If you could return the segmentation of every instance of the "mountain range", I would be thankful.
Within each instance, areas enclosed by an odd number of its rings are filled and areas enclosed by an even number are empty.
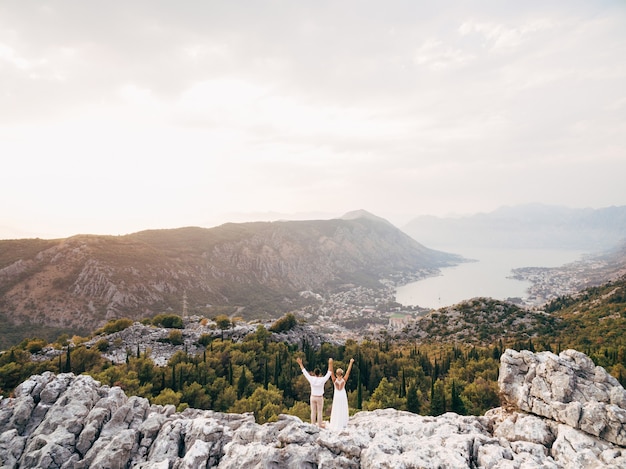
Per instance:
[[[62,333],[87,333],[118,317],[137,319],[162,313],[239,316],[246,320],[279,318],[284,312],[300,310],[322,298],[344,291],[361,287],[375,290],[436,274],[440,268],[466,261],[459,256],[425,246],[468,245],[507,248],[530,246],[584,249],[608,252],[612,258],[623,259],[626,207],[611,207],[603,209],[576,209],[539,205],[504,207],[491,213],[462,218],[417,218],[400,230],[384,219],[362,210],[351,212],[338,219],[236,223],[229,223],[213,228],[188,227],[175,229],[149,230],[122,236],[78,235],[61,239],[30,239],[0,240],[0,320],[3,325],[0,347],[19,342],[23,337],[36,335],[51,339]],[[614,271],[622,271],[622,260]]]
[[[412,220],[402,227],[403,231],[428,246],[464,246],[513,249],[522,248],[545,249],[569,249],[589,252],[604,251],[626,240],[626,206],[615,206],[598,209],[587,208],[581,209],[539,204],[502,207],[492,212],[462,217],[445,217],[421,216]]]
[[[109,320],[121,317],[140,318],[166,312],[212,315],[222,311],[249,319],[278,317],[285,311],[296,309],[310,301],[300,293],[309,291],[322,296],[347,286],[383,287],[382,281],[395,282],[407,277],[432,275],[439,268],[463,261],[459,256],[427,248],[385,220],[363,211],[351,213],[340,219],[324,220],[243,223],[229,223],[213,228],[190,227],[166,230],[149,230],[123,236],[80,235],[56,240],[28,239],[0,241],[0,321],[24,326],[43,325],[69,329],[92,330]]]

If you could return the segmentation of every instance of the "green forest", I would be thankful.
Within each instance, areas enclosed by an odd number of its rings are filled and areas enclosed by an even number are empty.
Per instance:
[[[426,347],[382,341],[347,342],[340,346],[324,343],[317,351],[306,343],[291,345],[270,341],[271,332],[260,325],[255,332],[239,342],[217,338],[209,340],[202,355],[191,355],[181,351],[175,353],[166,366],[155,366],[148,353],[129,353],[126,363],[115,365],[103,359],[98,347],[89,348],[80,345],[72,347],[60,340],[56,345],[65,349],[58,359],[44,362],[31,361],[31,352],[44,345],[40,339],[27,340],[0,356],[0,386],[5,394],[31,375],[46,371],[59,372],[87,373],[105,385],[121,387],[127,394],[145,397],[155,404],[174,404],[179,411],[187,407],[237,413],[253,412],[258,423],[275,420],[280,413],[296,415],[304,420],[309,418],[309,385],[295,361],[295,357],[302,357],[308,370],[319,366],[325,373],[329,356],[335,360],[335,367],[346,367],[351,357],[356,359],[347,387],[350,407],[354,411],[392,407],[422,414],[439,415],[449,410],[462,414],[481,414],[488,409],[499,405],[497,378],[501,345],[486,348]],[[326,388],[326,404],[330,407],[333,387],[328,381]]]
[[[261,325],[239,342],[208,334],[200,336],[203,353],[190,354],[183,350],[176,352],[165,366],[154,365],[149,351],[127,350],[126,363],[115,364],[103,358],[102,353],[110,345],[105,335],[133,325],[132,319],[119,319],[94,332],[91,337],[103,336],[93,347],[85,347],[86,338],[61,336],[52,345],[60,352],[55,360],[33,361],[32,355],[48,345],[45,340],[37,338],[26,339],[0,355],[0,395],[9,396],[18,384],[32,375],[44,372],[89,374],[104,385],[121,387],[127,394],[145,397],[153,404],[173,405],[180,411],[188,407],[234,413],[253,412],[258,423],[273,421],[281,414],[293,414],[308,422],[310,388],[295,360],[301,356],[308,371],[318,366],[325,373],[329,357],[334,359],[335,367],[346,368],[351,357],[356,361],[346,387],[351,412],[391,407],[424,415],[438,415],[450,411],[463,415],[481,415],[500,404],[497,380],[500,356],[505,349],[558,352],[572,347],[589,355],[595,363],[604,367],[624,385],[626,381],[626,299],[623,280],[619,283],[588,289],[576,298],[559,298],[546,306],[546,310],[555,317],[555,325],[547,335],[525,339],[501,337],[484,346],[399,339],[383,333],[377,340],[349,341],[342,345],[327,343],[315,348],[305,341],[295,345],[272,340],[272,334],[292,328],[299,322],[293,314],[287,314],[267,328]],[[169,342],[181,341],[182,317],[174,315],[161,315],[142,322],[170,328]],[[326,384],[325,415],[327,420],[332,402],[332,384]],[[222,315],[213,319],[218,329],[229,328],[229,318]]]

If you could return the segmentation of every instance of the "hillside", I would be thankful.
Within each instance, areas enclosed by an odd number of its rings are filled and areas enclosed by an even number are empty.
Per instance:
[[[347,219],[227,224],[209,229],[193,227],[168,230],[150,230],[123,236],[78,235],[67,239],[51,240],[31,239],[0,241],[0,317],[10,325],[28,326],[30,332],[40,325],[71,329],[91,330],[109,320],[120,317],[140,318],[163,312],[172,312],[213,316],[217,311],[252,319],[278,317],[285,311],[297,309],[311,300],[299,294],[308,290],[323,296],[349,285],[382,288],[381,280],[393,281],[431,274],[441,267],[462,261],[458,256],[426,248],[384,220],[369,215]]]
[[[502,301],[486,298],[474,298],[452,306],[433,311],[407,326],[402,334],[402,338],[412,338],[427,342],[461,343],[466,344],[484,345],[492,344],[503,338],[510,342],[526,342],[531,338],[537,338],[550,337],[555,331],[560,319],[544,312],[530,310]]]
[[[0,355],[0,394],[10,394],[19,383],[34,374],[46,372],[88,374],[104,384],[119,386],[130,394],[148,398],[151,402],[233,412],[254,411],[257,418],[267,421],[279,412],[280,406],[293,407],[294,415],[307,415],[308,408],[297,403],[306,401],[308,387],[293,358],[300,352],[309,366],[325,366],[330,356],[343,367],[350,358],[356,358],[356,373],[349,383],[350,405],[358,409],[393,408],[438,415],[449,410],[462,414],[478,415],[500,402],[495,384],[498,378],[497,359],[505,349],[559,352],[574,348],[585,351],[596,365],[601,365],[623,385],[626,381],[626,339],[623,333],[626,320],[626,277],[618,281],[583,291],[576,298],[568,297],[552,303],[543,311],[528,311],[506,303],[479,298],[433,312],[395,336],[384,331],[378,336],[358,341],[339,341],[336,335],[325,337],[310,325],[295,321],[293,315],[286,315],[267,328],[260,324],[196,317],[184,319],[174,315],[161,315],[140,324],[127,319],[112,321],[88,337],[60,338],[50,345],[39,339],[26,340]],[[258,405],[265,401],[264,390],[270,393],[281,392],[279,407],[272,405],[262,412]]]
[[[624,240],[626,236],[626,206],[609,207],[600,209],[574,209],[565,207],[536,204],[529,204],[512,207],[502,207],[492,212],[460,217],[445,217],[423,216],[415,218],[402,227],[403,231],[424,244],[436,246],[465,246],[495,248],[571,249],[589,252],[602,251],[610,248]]]
[[[573,348],[584,352],[602,361],[601,355],[626,351],[626,274],[618,279],[585,289],[573,295],[559,297],[537,310],[524,309],[506,302],[485,298],[474,298],[449,307],[434,310],[406,326],[403,331],[397,334],[397,338],[415,340],[425,343],[473,344],[479,346],[494,344],[501,340],[522,347],[546,350]]]

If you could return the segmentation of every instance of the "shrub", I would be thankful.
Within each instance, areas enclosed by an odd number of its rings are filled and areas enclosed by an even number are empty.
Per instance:
[[[95,343],[95,348],[101,352],[104,352],[108,350],[110,346],[110,344],[108,340],[106,339],[102,339]]]
[[[182,317],[172,314],[159,314],[152,319],[152,324],[156,326],[160,326],[166,328],[182,329],[184,327]]]
[[[67,333],[62,333],[64,334],[59,335],[56,341],[55,340],[55,345],[59,347],[66,347],[69,341],[69,337]]]
[[[284,316],[272,324],[272,326],[268,329],[272,332],[276,333],[285,332],[294,328],[297,324],[297,320],[294,314],[289,313]]]
[[[232,325],[232,323],[228,316],[222,314],[214,318],[214,320],[216,324],[219,329],[224,330],[229,329]]]
[[[151,402],[156,405],[170,405],[179,406],[182,396],[182,392],[176,392],[169,388],[164,388]]]
[[[200,345],[207,346],[211,343],[213,339],[211,335],[209,334],[202,334],[198,340],[198,342]]]
[[[129,327],[133,324],[134,320],[127,318],[123,318],[119,319],[110,321],[103,327],[102,331],[106,334],[110,334],[121,331]]]
[[[45,340],[38,338],[34,338],[36,339],[32,339],[27,343],[26,348],[27,351],[34,354],[40,352],[46,345],[47,344]]]
[[[168,337],[169,342],[173,345],[179,345],[183,344],[183,339],[182,332],[179,330],[171,330]]]

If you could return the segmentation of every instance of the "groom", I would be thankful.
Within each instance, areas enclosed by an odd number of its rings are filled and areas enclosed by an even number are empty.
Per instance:
[[[317,366],[313,372],[313,377],[304,367],[301,359],[299,356],[296,360],[300,367],[302,372],[307,380],[309,381],[311,388],[310,404],[311,408],[311,424],[317,425],[320,428],[322,428],[323,402],[324,386],[326,382],[330,377],[333,370],[333,359],[329,357],[328,366],[328,371],[323,377],[320,370]]]

